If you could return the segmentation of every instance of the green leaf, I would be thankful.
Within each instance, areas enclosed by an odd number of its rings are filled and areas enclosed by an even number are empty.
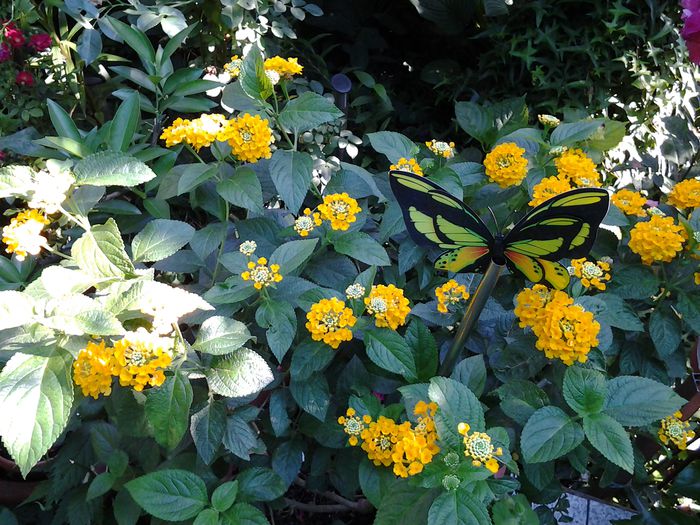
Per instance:
[[[239,488],[238,499],[242,501],[271,501],[283,495],[287,488],[280,476],[275,473],[271,469],[259,467],[251,467],[239,473],[237,479],[239,483]],[[236,505],[231,510],[236,509]]]
[[[364,335],[364,340],[366,347],[367,354],[370,360],[383,369],[393,373],[400,374],[410,381],[417,379],[417,374],[416,365],[412,351],[404,339],[396,331],[386,328],[375,329],[367,330]]]
[[[163,49],[161,57],[161,65],[165,63],[172,55],[183,43],[185,40],[194,29],[200,25],[197,22],[183,29],[169,39]]]
[[[267,329],[266,334],[267,342],[271,350],[279,362],[281,362],[292,343],[296,334],[297,326],[297,321],[293,306],[287,302],[275,301],[266,301],[257,309],[255,317],[257,323],[262,329]]]
[[[634,456],[631,442],[629,436],[621,424],[611,417],[605,414],[599,413],[585,416],[583,419],[583,426],[586,436],[591,444],[607,459],[630,473],[634,472]]]
[[[239,79],[239,83],[243,91],[250,97],[261,102],[268,98],[273,92],[273,87],[265,72],[263,62],[263,58],[259,50],[254,47],[246,55],[241,66]]]
[[[494,525],[539,525],[540,521],[536,513],[524,494],[518,494],[514,496],[508,496],[495,502],[492,508],[493,519]]]
[[[132,242],[132,252],[135,261],[144,262],[160,261],[173,254],[190,242],[195,232],[192,226],[182,221],[163,219],[155,219],[147,224],[142,231],[135,236]]]
[[[233,205],[249,210],[260,212],[263,210],[263,195],[261,185],[255,172],[250,168],[244,166],[238,168],[233,176],[225,179],[217,184],[216,189],[220,196]]]
[[[670,488],[671,492],[690,498],[697,501],[700,500],[700,460],[695,460],[680,471],[673,481]]]
[[[81,270],[94,277],[105,278],[115,277],[120,278],[134,274],[134,267],[125,250],[120,231],[115,221],[111,218],[103,225],[94,225],[90,231],[84,233],[73,245],[71,249],[71,254],[76,261]]]
[[[116,19],[108,16],[107,20],[112,29],[125,41],[127,45],[133,49],[142,60],[144,64],[156,64],[155,51],[149,41],[145,34]]]
[[[214,509],[210,508],[206,508],[201,511],[191,525],[219,525],[220,516],[218,511]]]
[[[286,441],[282,443],[275,449],[272,459],[272,468],[285,482],[289,487],[298,476],[304,459],[304,451],[302,442],[297,439],[292,441]]]
[[[191,519],[204,509],[208,502],[207,490],[203,480],[193,472],[177,469],[170,469],[153,472],[132,480],[124,485],[135,501],[147,512],[157,518],[169,521],[181,521]]]
[[[154,179],[157,175],[145,163],[130,155],[117,151],[101,151],[87,156],[76,164],[74,168],[74,174],[76,178],[76,185],[107,186],[119,186],[132,187]]]
[[[682,340],[682,331],[680,322],[670,308],[657,307],[651,314],[649,321],[649,334],[655,347],[662,358],[666,358],[675,352]]]
[[[308,153],[278,149],[273,154],[269,164],[270,176],[279,194],[289,211],[296,214],[301,207],[311,184],[313,167],[313,159]]]
[[[84,27],[77,42],[76,50],[78,54],[84,61],[86,66],[89,65],[96,60],[102,51],[102,41],[100,31],[88,27]]]
[[[700,296],[696,294],[694,295],[690,295],[679,291],[676,307],[682,316],[683,321],[697,334],[700,334]]]
[[[255,352],[246,348],[241,348],[228,357],[216,359],[205,373],[211,390],[216,393],[228,397],[245,397],[259,392],[273,380],[273,375],[269,366],[263,358]]]
[[[465,132],[476,139],[481,142],[485,142],[489,131],[493,128],[492,117],[488,109],[481,106],[473,102],[457,102],[455,105],[455,113],[458,124]]]
[[[145,405],[146,414],[153,427],[155,440],[162,446],[168,449],[173,449],[178,445],[187,430],[189,422],[189,410],[193,400],[192,388],[188,379],[184,374],[177,372],[173,376],[169,376],[162,385],[149,391]]]
[[[306,341],[294,347],[290,368],[291,377],[299,382],[309,378],[313,373],[322,371],[333,359],[335,352],[331,350],[329,346],[324,343],[315,341]]]
[[[631,307],[620,296],[610,293],[603,293],[595,296],[585,296],[577,298],[576,302],[594,314],[596,320],[614,327],[629,331],[644,331],[644,325]]]
[[[110,472],[104,472],[97,475],[91,482],[88,488],[85,499],[87,501],[103,495],[110,491],[113,487],[116,481],[115,475]]]
[[[463,422],[469,424],[472,430],[481,432],[485,431],[484,413],[479,401],[471,390],[467,386],[452,379],[440,377],[434,377],[430,382],[428,393],[430,400],[438,404],[439,409],[434,419],[440,437],[449,447],[458,448],[462,447],[462,437],[458,431],[459,423]]]
[[[478,398],[482,395],[485,388],[487,376],[486,368],[483,355],[474,355],[463,360],[456,365],[450,377],[455,380],[466,385]]]
[[[34,300],[28,294],[16,291],[11,291],[0,291],[0,330],[17,327],[30,324],[34,317]]]
[[[46,99],[50,119],[57,134],[61,137],[70,139],[79,143],[83,141],[83,139],[77,127],[68,114],[62,107],[51,99]]]
[[[550,138],[550,142],[552,146],[572,146],[591,137],[603,124],[601,120],[598,119],[594,120],[582,121],[571,123],[562,123],[554,129]]]
[[[263,513],[255,507],[246,503],[237,503],[230,509],[221,515],[221,525],[269,525],[269,522]]]
[[[321,373],[315,373],[304,380],[298,381],[293,378],[290,382],[290,391],[294,399],[301,408],[306,412],[310,414],[320,421],[324,421],[326,416],[330,401],[330,390],[325,376]]]
[[[649,268],[644,266],[639,265],[637,266],[624,266],[615,270],[615,277],[611,282],[608,290],[625,299],[641,299],[645,300],[657,294],[660,286],[659,280]]]
[[[226,426],[226,414],[224,405],[220,402],[214,401],[206,405],[199,411],[192,415],[190,427],[190,431],[197,450],[203,461],[208,465],[212,462],[222,441]]]
[[[419,380],[427,381],[437,373],[438,361],[438,351],[435,339],[430,331],[420,319],[413,319],[409,324],[405,334],[405,338],[406,342],[411,349],[413,353],[417,371],[417,376]],[[371,280],[365,288],[371,288]]]
[[[174,96],[186,96],[201,93],[213,89],[221,87],[221,83],[215,81],[200,79],[199,79],[179,84],[172,94]]]
[[[600,373],[594,370],[584,368],[580,366],[569,366],[566,371],[563,386],[563,395],[570,407],[580,415],[593,414],[601,411],[605,401],[607,391],[605,377]]]
[[[435,499],[429,510],[428,517],[428,525],[442,525],[446,524],[461,525],[489,525],[492,523],[487,508],[480,500],[464,490],[452,491],[443,493]]]
[[[286,274],[292,272],[304,264],[313,253],[314,249],[318,243],[318,239],[303,239],[290,241],[280,246],[274,251],[270,257],[270,264],[278,264],[281,270]]]
[[[332,101],[312,91],[308,91],[303,93],[288,103],[279,115],[278,122],[281,126],[289,130],[293,130],[297,134],[316,128],[321,125],[335,120],[343,116],[342,111],[336,107]]]
[[[140,122],[140,100],[137,93],[131,93],[119,107],[110,125],[110,131],[108,143],[110,149],[114,151],[121,152],[127,151],[129,146],[132,141],[138,125]]]
[[[375,520],[373,525],[406,525],[408,516],[411,524],[418,524],[427,523],[429,509],[436,496],[436,491],[409,485],[405,480],[396,480],[388,488],[378,508]],[[447,520],[446,524],[451,522]]]
[[[194,344],[192,345],[195,350],[215,355],[225,355],[239,349],[248,341],[253,338],[245,324],[237,320],[221,316],[213,316],[204,321],[201,326]]]
[[[72,357],[66,352],[60,352],[55,349],[43,349],[42,352],[48,355],[32,355],[16,353],[9,359],[0,373],[0,404],[3,408],[3,415],[0,419],[0,433],[4,446],[18,466],[24,478],[60,436],[67,424],[73,402],[73,385],[71,373]]]
[[[553,406],[547,406],[538,410],[530,417],[521,434],[521,448],[525,461],[531,463],[539,463],[549,461],[563,456],[578,446],[583,440],[584,436],[581,427],[567,416],[560,408]]]
[[[412,141],[403,135],[399,133],[388,131],[381,131],[379,132],[369,133],[367,136],[373,148],[378,152],[384,154],[391,163],[396,163],[401,157],[409,159],[415,156],[419,150],[418,146]]]
[[[608,392],[606,399],[604,412],[613,417],[624,426],[642,426],[654,423],[675,412],[685,404],[685,400],[674,392],[671,388],[648,378],[632,376],[619,376],[609,381],[607,385]]]
[[[363,232],[352,232],[339,235],[332,241],[336,252],[349,256],[369,265],[384,266],[389,266],[391,262],[387,253],[383,246],[367,233]]]
[[[223,512],[230,508],[235,502],[238,492],[238,480],[228,481],[218,486],[214,491],[211,498],[213,508],[221,512]]]
[[[257,436],[248,423],[239,416],[234,414],[227,418],[226,429],[222,441],[225,448],[241,459],[248,461],[250,460],[250,454],[257,444]]]

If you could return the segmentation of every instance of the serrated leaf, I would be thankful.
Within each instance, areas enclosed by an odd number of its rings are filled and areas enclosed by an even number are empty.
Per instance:
[[[255,507],[246,503],[236,503],[233,507],[221,515],[221,525],[269,525],[269,522],[265,516],[265,514]]]
[[[241,348],[226,358],[220,358],[213,362],[209,370],[205,372],[211,390],[216,393],[228,397],[245,397],[259,392],[273,380],[273,375],[269,366],[262,357],[253,351],[246,348]]]
[[[395,331],[388,329],[373,329],[365,331],[364,340],[366,346],[367,356],[378,366],[390,372],[402,375],[410,381],[417,378],[417,373],[415,360],[410,348],[404,339]]]
[[[220,316],[215,316],[207,319],[201,326],[193,346],[195,350],[215,355],[223,355],[228,354],[242,347],[246,342],[252,338],[246,325],[234,319]]]
[[[218,512],[224,512],[232,506],[236,499],[238,491],[238,480],[225,482],[217,487],[212,494],[212,505]]]
[[[680,409],[685,403],[684,399],[676,394],[671,388],[648,378],[632,376],[619,376],[607,382],[608,390],[604,409],[605,413],[613,417],[624,426],[644,426],[658,421]]]
[[[251,467],[239,473],[237,479],[239,483],[239,494],[238,499],[244,501],[271,501],[281,496],[286,491],[286,487],[282,479],[274,472],[270,469],[261,467]]]
[[[313,416],[320,421],[324,421],[326,416],[330,401],[330,391],[327,380],[323,374],[319,373],[314,373],[306,379],[298,381],[293,378],[290,382],[290,391],[294,399],[302,409]]]
[[[217,183],[216,189],[220,196],[233,205],[246,209],[259,212],[263,210],[263,196],[261,184],[254,170],[247,167],[241,167],[236,170],[234,175]]]
[[[182,439],[189,425],[190,416],[189,410],[193,400],[192,388],[188,379],[178,371],[175,375],[169,376],[162,385],[149,391],[145,406],[146,414],[153,427],[155,440],[162,446],[168,449],[174,449]]]
[[[596,120],[582,121],[571,123],[562,123],[554,129],[550,138],[550,142],[552,146],[571,146],[582,141],[587,139],[597,131],[602,126],[602,120]]]
[[[270,176],[279,194],[289,211],[296,214],[301,207],[311,184],[313,167],[313,159],[308,153],[278,149],[272,156],[269,164]]]
[[[318,239],[303,239],[290,241],[281,245],[274,251],[270,257],[270,264],[278,264],[282,270],[286,273],[292,272],[304,264],[310,258],[313,253],[314,249],[318,243]]]
[[[590,414],[599,412],[602,408],[605,401],[607,388],[606,387],[605,377],[600,373],[594,370],[584,368],[580,366],[569,366],[566,371],[563,386],[563,395],[570,407],[580,415]]]
[[[81,270],[92,276],[102,278],[122,278],[134,274],[134,267],[125,250],[121,234],[115,221],[110,218],[105,224],[92,226],[90,230],[84,233],[73,245],[71,249],[71,254],[76,261]]]
[[[437,497],[431,506],[428,515],[428,525],[442,525],[446,524],[461,525],[489,525],[492,523],[487,508],[481,501],[464,490],[454,491],[446,492]]]
[[[132,242],[132,252],[135,261],[144,262],[160,261],[173,254],[190,242],[195,231],[192,226],[182,221],[163,219],[155,219],[147,224],[141,232],[135,236]]]
[[[553,406],[547,406],[538,410],[530,417],[521,434],[521,448],[525,461],[532,463],[539,463],[549,461],[561,457],[575,448],[583,441],[584,435],[581,427],[567,416],[560,408]]]
[[[19,468],[24,477],[49,449],[62,433],[68,421],[73,401],[73,384],[71,374],[72,357],[66,352],[60,352],[55,349],[43,349],[44,355],[32,355],[17,353],[6,363],[0,374],[0,404],[3,408],[3,416],[0,420],[0,434],[5,447]]]
[[[586,436],[592,445],[607,459],[630,473],[633,473],[634,467],[634,456],[631,442],[629,436],[620,423],[611,417],[605,414],[591,414],[583,418],[583,426]]]
[[[316,128],[321,125],[335,120],[343,116],[342,111],[336,107],[332,101],[312,91],[308,91],[303,93],[288,103],[281,112],[278,119],[278,123],[285,128],[293,131],[298,134]]]
[[[150,473],[132,480],[124,485],[135,501],[147,512],[157,518],[169,521],[179,521],[191,519],[204,509],[208,502],[207,489],[202,479],[194,473],[178,469],[169,469]]]
[[[222,441],[226,426],[226,417],[225,408],[221,402],[214,401],[204,406],[200,411],[192,415],[190,426],[190,431],[198,453],[202,459],[207,465],[211,464]]]
[[[108,186],[122,186],[131,187],[151,180],[157,176],[146,164],[134,157],[123,152],[111,151],[103,151],[86,156],[76,164],[73,171],[76,178],[75,185]]]
[[[490,129],[492,128],[492,118],[488,109],[481,106],[474,102],[457,102],[455,105],[455,113],[458,124],[465,132],[479,141],[484,142]]]
[[[349,256],[369,265],[386,266],[392,264],[384,247],[377,241],[368,234],[364,232],[350,232],[336,237],[333,241],[333,245],[336,252]]]
[[[662,358],[666,358],[675,352],[682,340],[682,332],[680,323],[677,317],[671,312],[662,308],[656,308],[651,314],[649,320],[649,334],[655,347]]]
[[[223,443],[224,447],[238,457],[246,461],[250,460],[250,454],[252,450],[256,445],[257,441],[257,436],[248,423],[239,416],[235,415],[228,416],[226,424],[226,430],[223,437]]]
[[[473,431],[485,432],[485,423],[483,410],[479,401],[467,386],[452,379],[440,377],[434,377],[430,382],[428,393],[430,400],[438,404],[439,409],[434,418],[437,429],[441,439],[449,446],[456,448],[461,447],[462,437],[457,430],[460,422],[468,423]]]

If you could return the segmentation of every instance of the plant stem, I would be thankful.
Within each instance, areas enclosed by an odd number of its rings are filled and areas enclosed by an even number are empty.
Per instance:
[[[230,207],[228,201],[224,200],[225,204],[225,217],[226,219],[224,223],[225,226],[223,230],[219,248],[214,269],[212,273],[212,285],[215,284],[217,275],[220,267],[220,263],[225,247],[225,241],[226,241],[229,223]]]

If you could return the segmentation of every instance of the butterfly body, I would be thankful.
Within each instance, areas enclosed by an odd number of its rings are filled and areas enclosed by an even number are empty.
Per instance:
[[[401,206],[405,224],[414,241],[418,244],[429,247],[436,246],[445,250],[434,263],[437,269],[455,272],[483,272],[491,262],[501,265],[505,264],[514,273],[518,273],[533,282],[546,282],[558,289],[565,288],[569,281],[568,271],[558,261],[563,258],[578,258],[587,255],[593,244],[597,230],[608,210],[609,198],[606,190],[598,188],[580,188],[554,197],[535,208],[516,224],[505,234],[493,234],[473,210],[428,179],[407,172],[391,171],[390,176],[391,188]]]

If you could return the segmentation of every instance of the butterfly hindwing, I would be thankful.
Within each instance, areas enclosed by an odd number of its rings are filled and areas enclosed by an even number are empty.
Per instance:
[[[437,260],[435,264],[436,268],[454,272],[484,270],[490,260],[489,254],[493,241],[493,237],[489,230],[474,212],[459,200],[428,179],[407,172],[397,171],[390,171],[390,182],[392,191],[401,205],[404,221],[409,232],[416,243],[425,246],[436,246],[447,250]]]

